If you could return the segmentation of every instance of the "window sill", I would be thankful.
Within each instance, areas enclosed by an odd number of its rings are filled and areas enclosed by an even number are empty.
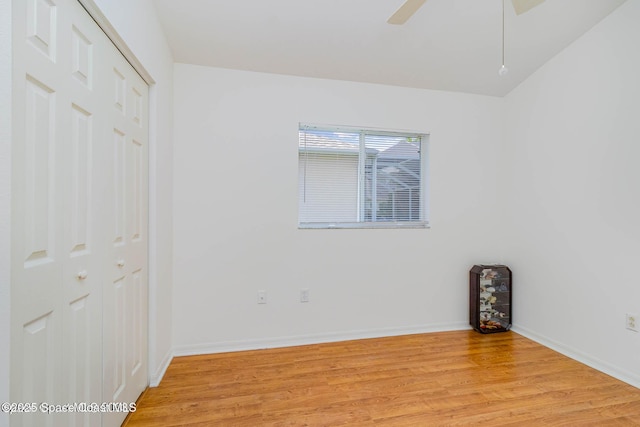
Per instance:
[[[351,222],[353,223],[341,222],[313,223],[299,223],[298,228],[301,229],[426,229],[430,228],[429,223],[425,221],[418,221],[414,222]]]

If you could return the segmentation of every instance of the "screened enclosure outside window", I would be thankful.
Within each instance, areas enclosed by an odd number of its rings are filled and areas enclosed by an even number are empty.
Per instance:
[[[362,129],[299,125],[299,228],[387,228],[408,227],[427,228],[425,171],[426,159],[426,135],[422,134]]]

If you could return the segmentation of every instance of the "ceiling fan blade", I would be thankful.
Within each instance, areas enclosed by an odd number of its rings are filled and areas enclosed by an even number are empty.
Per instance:
[[[406,0],[404,4],[386,21],[390,24],[399,25],[404,24],[427,0]]]
[[[518,15],[522,14],[537,6],[541,4],[545,0],[511,0],[516,13]]]

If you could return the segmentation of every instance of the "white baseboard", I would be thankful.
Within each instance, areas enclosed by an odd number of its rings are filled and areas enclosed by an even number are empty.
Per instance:
[[[157,387],[160,383],[174,356],[172,350],[169,350],[165,355],[163,359],[156,372],[152,373],[150,377],[150,382],[149,387]]]
[[[521,335],[577,361],[617,379],[622,381],[630,385],[640,389],[640,376],[615,366],[572,348],[548,338],[540,335],[526,328],[513,326],[511,330]]]
[[[465,321],[456,323],[422,325],[410,327],[386,328],[350,331],[342,331],[330,333],[245,340],[189,345],[175,346],[172,351],[168,352],[159,368],[151,377],[150,386],[155,387],[159,385],[173,357],[206,354],[285,347],[381,337],[461,330],[471,329]],[[512,331],[584,364],[633,386],[640,389],[640,376],[617,367],[543,336],[523,327],[513,326]]]
[[[274,337],[270,338],[232,341],[191,345],[175,346],[173,352],[173,356],[183,356],[263,349],[343,341],[361,339],[435,332],[471,329],[469,325],[464,322],[455,323],[423,325],[408,327],[388,328],[348,331],[341,331],[330,333],[296,336]]]

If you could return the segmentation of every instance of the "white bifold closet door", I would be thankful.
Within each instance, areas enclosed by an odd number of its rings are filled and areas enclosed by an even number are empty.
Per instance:
[[[126,417],[126,412],[67,412],[48,415],[41,410],[53,405],[134,402],[147,385],[147,230],[148,88],[146,84],[76,0],[13,0],[12,137],[11,380],[11,401],[38,404],[36,412],[11,415],[11,426],[117,426]]]

